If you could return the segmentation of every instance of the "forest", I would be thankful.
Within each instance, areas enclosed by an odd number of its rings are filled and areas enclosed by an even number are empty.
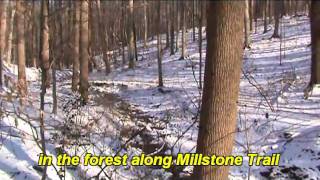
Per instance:
[[[313,0],[93,0],[0,0],[0,179],[35,180],[39,179],[114,180],[136,180],[141,179],[176,180],[305,179],[315,180],[320,178],[320,1]]]

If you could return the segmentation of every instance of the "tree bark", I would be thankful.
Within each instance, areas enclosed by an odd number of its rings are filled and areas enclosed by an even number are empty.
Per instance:
[[[203,6],[202,1],[199,1],[199,7],[200,9],[199,14],[200,12],[199,17],[199,24],[198,29],[199,33],[198,31],[199,47],[199,89],[202,89],[202,29],[203,13]]]
[[[267,13],[267,6],[268,8],[267,0],[264,0],[263,3],[263,15],[264,25],[264,29],[263,33],[267,33],[268,29],[267,31],[267,16],[268,18]]]
[[[147,17],[147,1],[145,0],[143,2],[144,10],[143,12],[144,14],[143,18],[144,16],[144,48],[147,48],[147,44],[148,30],[148,26],[147,22],[148,24]]]
[[[24,13],[25,9],[24,4],[26,2],[22,1],[16,1],[17,17],[16,21],[17,39],[17,49],[18,69],[18,90],[21,97],[25,97],[27,94],[26,71],[25,68],[26,61],[25,50],[25,44],[24,17]]]
[[[209,155],[226,156],[231,154],[234,141],[234,137],[237,115],[237,101],[238,97],[243,50],[241,47],[243,43],[243,33],[244,1],[208,1],[207,20],[207,52],[205,69],[204,84],[200,119],[199,132],[197,144],[197,153],[201,153],[205,155]],[[196,166],[194,170],[194,179],[203,179],[207,180],[216,179],[227,179],[229,166]]]
[[[254,22],[255,29],[255,33],[257,33],[257,28],[258,24],[257,26],[258,12],[258,4],[261,2],[257,1],[254,0],[254,20],[255,24]]]
[[[250,18],[250,31],[254,30],[253,29],[253,20],[254,16],[253,18],[254,14],[254,0],[248,0],[250,1],[249,4]]]
[[[129,69],[133,69],[135,65],[135,60],[134,62],[135,57],[134,50],[134,31],[133,27],[134,29],[133,8],[133,0],[129,0],[129,14],[128,21],[129,21],[127,25],[128,33],[128,39],[129,43],[128,47],[129,65]]]
[[[84,101],[84,103],[88,102],[88,91],[89,85],[88,80],[89,70],[88,66],[89,58],[89,51],[88,53],[89,45],[89,21],[88,23],[89,17],[89,9],[88,2],[87,0],[83,0],[81,1],[80,22],[80,50],[80,86],[79,90],[83,101]]]
[[[123,0],[121,2],[122,6],[121,11],[122,22],[121,26],[122,24],[121,39],[122,55],[122,64],[124,65],[126,64],[125,51],[125,44],[128,44],[126,43],[127,41],[126,36],[126,32],[125,28],[126,26],[125,21],[126,23],[125,18],[126,20],[125,12],[124,7],[125,9],[125,1]]]
[[[297,16],[298,15],[298,11],[299,1],[298,0],[294,0],[294,16]]]
[[[274,1],[274,7],[273,5],[274,11],[275,24],[274,27],[274,32],[272,36],[272,38],[280,38],[279,31],[280,15],[281,11],[280,13],[280,6],[282,2],[278,1]]]
[[[250,48],[251,41],[250,34],[250,21],[249,17],[250,19],[249,12],[249,0],[245,0],[245,11],[244,16],[245,32],[245,42],[244,47],[246,48]]]
[[[107,40],[106,29],[105,24],[102,19],[101,9],[100,5],[101,3],[100,1],[102,0],[97,0],[97,4],[98,14],[99,29],[99,33],[101,37],[102,38],[99,38],[101,42],[102,48],[103,60],[105,64],[105,72],[107,76],[111,71],[111,70],[110,64],[107,52],[108,54]]]
[[[272,13],[272,5],[273,1],[269,0],[268,1],[268,18],[269,16],[268,24],[271,24],[272,22],[272,18],[273,14]]]
[[[44,1],[41,1],[41,26],[40,45],[40,52],[39,57],[41,65],[42,74],[42,78],[43,82],[42,84],[44,89],[49,88],[50,86],[50,75],[49,68],[50,70],[49,51],[49,36],[48,17],[48,1],[46,0],[42,0]]]
[[[134,44],[134,56],[136,61],[138,61],[138,54],[137,43],[137,39],[136,28],[134,20],[133,23],[133,30]]]
[[[60,71],[61,70],[64,68],[64,63],[65,53],[64,55],[65,50],[64,43],[64,39],[65,35],[63,29],[63,22],[65,15],[66,10],[64,9],[65,7],[64,3],[63,5],[63,0],[59,0],[59,8],[61,12],[59,13],[58,14],[59,32],[59,34],[58,32],[60,42],[59,45],[59,52],[60,50],[57,60],[57,67]]]
[[[170,9],[169,2],[167,1],[165,2],[166,18],[166,47],[167,49],[170,45],[170,19],[169,15]]]
[[[187,2],[181,1],[180,0],[181,5],[181,9],[182,21],[182,39],[181,37],[182,41],[181,43],[182,45],[181,55],[180,59],[184,59],[186,55],[185,56],[186,51],[185,53],[186,49],[185,51],[186,47],[185,48],[186,44],[186,20],[185,3]]]
[[[40,27],[41,31],[40,38],[40,49],[39,56],[42,73],[41,74],[41,83],[40,104],[40,132],[42,149],[42,153],[46,156],[46,146],[45,142],[44,125],[44,112],[45,98],[46,90],[50,85],[50,75],[49,71],[50,67],[49,57],[50,53],[49,44],[49,32],[48,21],[49,1],[47,0],[42,0],[41,3]],[[42,180],[46,179],[47,166],[44,166],[43,174],[42,176]]]
[[[6,32],[7,24],[6,26],[7,18],[7,3],[9,2],[3,1],[1,2],[0,3],[0,87],[2,86],[2,82],[3,82],[2,78],[3,76],[2,74],[3,64],[5,57],[5,49],[6,45],[5,41],[6,39]]]
[[[53,106],[52,113],[55,114],[57,114],[58,105],[57,102],[58,104],[57,100],[56,79],[56,70],[55,61],[52,62],[52,68],[51,66],[52,72],[52,90]]]
[[[174,19],[175,15],[174,10],[175,12],[174,6],[174,2],[168,2],[171,6],[170,10],[171,16],[170,18],[172,18],[170,21],[170,40],[171,38],[170,43],[170,55],[172,55],[175,53],[174,49],[175,51],[174,47],[175,39],[175,35],[174,31],[175,33],[174,22],[175,24]]]
[[[320,1],[312,1],[311,8],[311,46],[312,58],[311,73],[310,86],[312,86],[316,84],[320,84],[320,33],[319,35],[320,29]]]
[[[43,61],[48,63],[48,65],[50,61],[49,58],[49,52],[50,54],[49,47],[49,38],[48,17],[48,11],[49,1],[47,0],[43,1],[41,1],[44,6],[43,8],[42,6],[42,13],[44,20],[43,18],[42,27],[42,38],[43,36],[42,43],[42,52],[43,52],[48,55],[45,57],[43,57]],[[58,106],[57,97],[57,93],[56,74],[56,64],[55,60],[57,59],[50,58],[52,59],[51,65],[52,79],[52,104],[53,104],[52,108],[52,112],[53,114],[57,114]],[[62,38],[60,40],[60,49],[61,52],[60,57],[60,61],[62,64],[62,59],[61,57],[63,53],[63,51]],[[48,74],[46,77],[50,78],[49,77],[49,70],[50,66],[44,68],[42,68],[47,70],[43,71],[44,73],[47,72]],[[60,32],[63,32],[62,31],[62,25],[61,27],[62,19],[60,19]],[[62,37],[62,33],[61,34],[61,38]]]
[[[35,12],[35,1],[32,1],[32,7],[31,14],[32,22],[30,23],[31,25],[31,43],[31,59],[32,67],[38,68],[37,67],[37,49],[37,31],[38,27],[37,26]]]
[[[192,38],[194,43],[196,39],[195,33],[196,35],[195,29],[195,25],[196,27],[195,22],[195,5],[196,1],[194,0],[192,0]]]
[[[12,54],[13,32],[14,20],[15,12],[16,12],[13,4],[14,4],[11,0],[10,3],[12,5],[11,10],[11,12],[8,23],[9,22],[7,34],[8,38],[7,39],[7,44],[5,52],[6,54],[6,59],[8,64],[11,64]]]
[[[163,86],[162,73],[162,62],[161,57],[162,59],[161,54],[161,41],[160,28],[161,24],[160,19],[161,21],[160,15],[161,17],[161,10],[160,12],[161,6],[161,1],[158,1],[157,8],[157,27],[158,31],[157,36],[157,56],[158,62],[157,60],[158,64],[158,86],[161,87]]]
[[[79,81],[79,44],[80,32],[79,28],[80,16],[80,4],[78,1],[74,1],[74,6],[75,10],[74,15],[74,37],[73,58],[73,66],[72,85],[72,89],[75,93],[78,89]]]
[[[177,15],[176,20],[177,27],[176,32],[176,53],[179,49],[179,38],[180,26],[180,22],[181,12],[180,14],[179,9],[180,11],[179,4],[181,2],[177,1],[175,3]]]

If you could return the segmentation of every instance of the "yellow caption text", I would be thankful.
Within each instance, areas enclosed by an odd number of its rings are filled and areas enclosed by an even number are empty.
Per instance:
[[[82,157],[76,156],[70,156],[66,154],[61,154],[57,156],[55,160],[56,162],[55,164],[59,166],[76,166],[80,165],[89,166],[125,166],[129,165],[134,166],[160,166],[165,169],[169,169],[173,164],[179,166],[239,166],[243,165],[244,161],[244,156],[217,156],[215,155],[209,156],[197,153],[186,153],[184,154],[180,153],[175,157],[167,155],[165,156],[150,156],[143,154],[129,158],[127,154],[114,156],[98,156],[88,153]],[[280,159],[280,154],[276,154],[268,155],[263,156],[256,153],[248,153],[245,163],[248,163],[249,166],[278,166]],[[51,166],[53,163],[53,156],[49,155],[39,154],[38,165],[41,166]]]

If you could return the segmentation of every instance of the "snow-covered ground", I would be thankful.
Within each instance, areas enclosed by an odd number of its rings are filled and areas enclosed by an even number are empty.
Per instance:
[[[139,49],[140,56],[135,69],[117,68],[107,77],[103,72],[93,72],[90,76],[90,103],[85,106],[76,105],[78,96],[70,91],[70,71],[58,71],[58,100],[59,108],[57,116],[52,114],[51,88],[46,97],[46,133],[48,154],[56,155],[61,147],[71,155],[89,152],[100,155],[111,155],[128,153],[130,157],[141,153],[152,154],[169,154],[174,156],[178,153],[195,152],[198,129],[198,114],[201,92],[199,88],[199,64],[198,41],[192,42],[192,30],[187,33],[188,42],[187,47],[188,59],[179,61],[180,51],[171,56],[168,48],[163,53],[163,70],[164,88],[157,88],[157,77],[156,40],[148,42],[149,49]],[[278,39],[269,39],[274,31],[271,25],[267,34],[262,34],[264,27],[258,26],[257,33],[252,34],[252,47],[244,51],[243,72],[241,77],[238,113],[238,121],[234,151],[234,155],[245,155],[249,152],[262,154],[281,153],[280,167],[247,166],[231,167],[229,179],[249,179],[276,178],[293,179],[300,178],[318,179],[320,175],[320,88],[316,88],[308,99],[304,99],[304,92],[310,77],[310,34],[309,19],[305,17],[284,17],[281,26],[282,42]],[[41,150],[35,141],[39,127],[39,101],[40,83],[37,69],[28,69],[29,91],[30,95],[24,107],[20,106],[15,93],[10,93],[9,88],[1,92],[1,106],[0,113],[3,117],[0,122],[1,147],[0,152],[0,179],[40,179],[41,173],[36,165]],[[67,168],[66,179],[85,177],[90,178],[99,173],[112,179],[166,179],[172,174],[189,175],[192,171],[192,167],[175,167],[167,171],[159,168],[151,168],[134,166],[100,168],[79,166],[78,168]],[[60,179],[57,175],[58,167],[48,167],[48,176],[52,179]],[[5,72],[15,78],[16,72],[13,68],[8,68]],[[206,41],[204,39],[202,56],[204,65]],[[117,61],[121,62],[120,56]]]

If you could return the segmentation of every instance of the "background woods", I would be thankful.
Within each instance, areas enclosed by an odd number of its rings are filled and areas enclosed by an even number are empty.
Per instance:
[[[320,1],[287,0],[283,1],[267,0],[218,1],[187,0],[154,1],[143,0],[1,0],[0,5],[0,146],[0,153],[6,158],[0,158],[0,178],[49,179],[88,179],[92,178],[121,179],[238,179],[263,179],[320,177],[320,164],[314,160],[319,158],[320,149],[317,143],[319,135],[320,94],[319,86],[320,80]],[[77,167],[61,166],[38,166],[36,162],[39,153],[56,157],[65,152],[72,156],[90,153],[97,155],[118,155],[127,154],[131,157],[142,153],[152,156],[171,155],[175,161],[178,153],[197,153],[226,156],[233,154],[242,155],[253,152],[264,154],[281,153],[282,158],[280,167],[256,167],[244,165],[240,167],[196,166],[178,166],[174,163],[167,169],[161,168],[161,164],[154,164],[150,167],[116,166]],[[15,161],[24,161],[16,165],[11,164]]]

